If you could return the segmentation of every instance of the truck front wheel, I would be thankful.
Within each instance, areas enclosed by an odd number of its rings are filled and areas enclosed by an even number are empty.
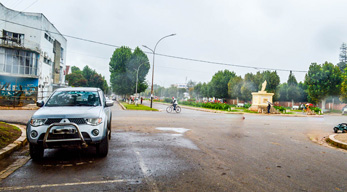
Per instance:
[[[109,136],[108,130],[107,133],[105,137],[101,142],[102,143],[97,144],[96,148],[98,156],[101,157],[106,157],[108,153],[109,145],[109,138],[108,134]]]
[[[34,162],[35,161],[39,161],[43,159],[44,153],[44,148],[42,146],[38,145],[30,144],[29,147],[30,155]]]

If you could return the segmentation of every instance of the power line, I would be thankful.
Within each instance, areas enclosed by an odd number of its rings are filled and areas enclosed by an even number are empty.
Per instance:
[[[37,0],[35,1],[28,6],[24,9],[16,14],[16,15],[11,18],[12,19],[13,19],[26,10],[32,6],[39,1]],[[5,14],[4,12],[4,16],[11,10],[9,9]],[[21,3],[20,1],[19,3]]]
[[[183,60],[198,62],[202,63],[206,63],[216,65],[220,65],[236,67],[245,68],[249,68],[259,70],[259,69],[266,70],[284,71],[288,71],[297,72],[307,73],[307,71],[301,70],[283,69],[277,68],[273,68],[259,67],[243,65],[227,63],[210,61],[196,59],[183,57],[177,56],[168,55],[164,54],[156,53],[156,55],[165,57]],[[50,31],[47,32],[60,35],[79,40],[97,44],[108,46],[116,48],[120,48],[122,46],[119,46],[111,44],[101,42],[87,39],[82,38],[73,36]],[[0,19],[1,20],[10,23],[26,27],[34,29],[41,31],[47,31],[45,30],[39,28],[33,27],[26,25],[13,22],[2,19]],[[144,51],[144,53],[150,54],[154,54],[152,52],[148,52]]]
[[[31,4],[21,11],[22,12],[26,10],[38,2],[38,0],[35,1]]]

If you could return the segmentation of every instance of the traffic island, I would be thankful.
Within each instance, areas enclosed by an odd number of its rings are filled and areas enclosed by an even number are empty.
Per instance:
[[[347,134],[335,134],[331,135],[325,140],[329,143],[339,148],[346,149],[347,151]]]
[[[27,141],[25,128],[24,126],[8,124],[6,123],[0,122],[0,131],[3,131],[3,134],[0,134],[0,139],[2,144],[6,146],[3,146],[0,150],[0,160],[10,155],[11,153],[25,145]],[[17,134],[17,130],[19,134],[18,136],[14,136],[13,134]],[[5,145],[5,141],[6,141],[6,145]]]

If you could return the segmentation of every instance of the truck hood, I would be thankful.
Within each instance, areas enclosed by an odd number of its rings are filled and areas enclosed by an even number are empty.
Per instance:
[[[99,117],[103,107],[101,106],[92,107],[82,106],[75,106],[73,107],[43,107],[36,111],[32,117],[35,118],[97,118]]]

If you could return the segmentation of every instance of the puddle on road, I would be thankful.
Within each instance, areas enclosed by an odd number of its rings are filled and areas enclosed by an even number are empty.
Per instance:
[[[191,129],[182,128],[178,128],[166,127],[158,127],[155,129],[165,131],[171,131],[183,134],[184,133],[188,131],[189,130]]]
[[[181,147],[186,148],[197,150],[199,150],[199,148],[190,140],[183,137],[183,134],[191,129],[182,128],[164,127],[158,127],[155,129],[163,131],[168,131],[177,132],[172,134],[168,133],[165,133],[159,134],[168,138],[165,139],[170,142],[168,143],[173,146]]]

